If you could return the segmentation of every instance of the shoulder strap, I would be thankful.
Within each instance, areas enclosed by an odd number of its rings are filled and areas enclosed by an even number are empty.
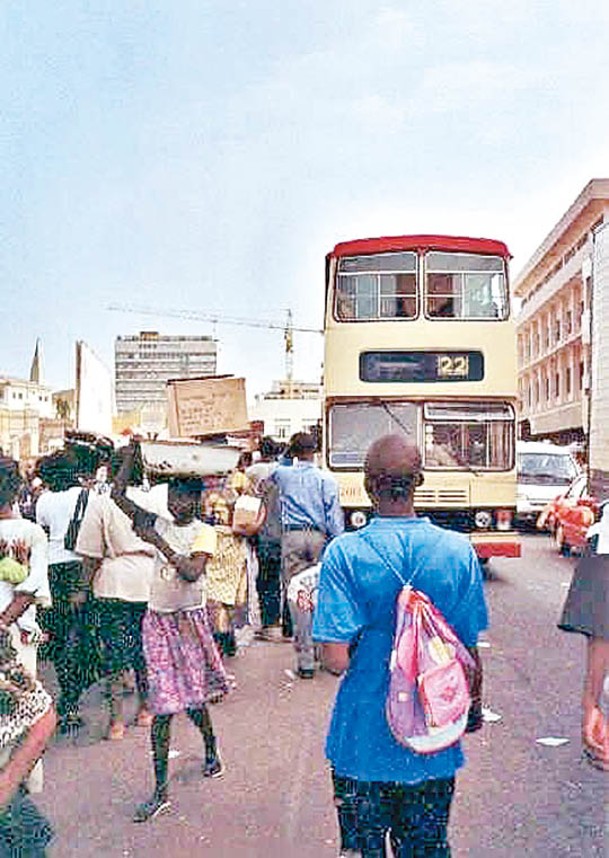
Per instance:
[[[73,514],[68,525],[73,527],[79,524],[84,516],[88,500],[88,490],[83,488],[79,494],[76,502]]]
[[[358,535],[368,544],[377,555],[387,569],[389,569],[398,579],[404,587],[412,584],[415,578],[423,567],[423,563],[419,561],[407,580],[398,568],[391,563],[380,551],[365,531],[357,531]],[[408,556],[409,568],[412,568],[412,546],[409,541],[408,546]],[[436,542],[440,542],[440,536]]]
[[[83,488],[79,496],[77,504],[77,512],[75,515],[76,521],[79,522],[83,519],[88,504],[89,496],[89,490]]]
[[[407,580],[395,565],[389,562],[387,558],[383,556],[374,543],[369,537],[368,534],[362,531],[358,531],[358,535],[369,545],[379,558],[385,567],[391,571],[398,579],[404,587],[410,585],[418,573],[420,568],[420,563],[415,569]],[[412,547],[409,543],[408,547],[409,555],[409,566],[412,567]]]

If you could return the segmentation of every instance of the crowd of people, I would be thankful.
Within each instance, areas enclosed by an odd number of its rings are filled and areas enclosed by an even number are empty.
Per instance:
[[[415,515],[413,493],[423,478],[419,451],[401,435],[388,435],[371,444],[365,463],[365,485],[376,514],[362,530],[346,534],[336,481],[315,464],[316,442],[310,434],[297,433],[284,450],[265,437],[255,454],[244,452],[234,473],[221,480],[175,476],[153,487],[143,485],[135,443],[104,453],[103,462],[92,453],[85,468],[79,452],[71,447],[44,458],[26,474],[10,459],[0,457],[0,754],[0,846],[0,855],[9,854],[17,834],[5,819],[30,819],[29,836],[41,856],[51,836],[49,823],[29,807],[27,794],[41,787],[39,756],[53,732],[76,733],[83,727],[80,706],[84,691],[100,681],[108,711],[107,739],[118,742],[124,738],[123,688],[133,676],[137,698],[136,725],[150,729],[155,785],[153,795],[135,809],[134,822],[149,821],[170,806],[167,775],[172,716],[184,712],[202,736],[202,776],[220,778],[225,765],[212,724],[210,705],[221,700],[235,682],[229,666],[247,627],[263,642],[293,641],[296,675],[311,681],[320,665],[342,677],[327,740],[343,856],[382,857],[389,833],[394,855],[450,855],[447,829],[456,773],[464,761],[458,741],[434,754],[419,754],[395,740],[386,722],[385,700],[397,597],[401,587],[393,569],[402,569],[431,598],[471,653],[476,669],[471,679],[472,709],[481,710],[481,665],[476,648],[478,635],[488,624],[480,565],[468,540]],[[604,678],[609,672],[607,617],[607,563],[595,557],[595,569],[580,563],[560,625],[587,635],[590,640],[584,699],[584,744],[591,759],[598,767],[609,767],[609,731],[602,699]],[[37,679],[37,652],[54,665],[58,689],[55,708]],[[594,581],[595,609],[590,613],[590,581]],[[471,730],[480,728],[480,717],[469,721]],[[294,582],[307,582],[294,597]]]

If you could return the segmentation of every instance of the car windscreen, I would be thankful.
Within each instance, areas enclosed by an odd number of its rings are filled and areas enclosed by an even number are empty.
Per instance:
[[[562,454],[534,452],[520,453],[518,457],[518,482],[525,484],[569,485],[577,475],[577,469],[571,456]]]

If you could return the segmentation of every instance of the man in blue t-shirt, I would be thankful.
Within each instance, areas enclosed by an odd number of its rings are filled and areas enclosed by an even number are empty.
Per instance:
[[[313,632],[314,638],[323,643],[323,660],[328,669],[344,676],[339,688],[325,748],[332,767],[343,853],[373,858],[384,855],[384,841],[389,831],[395,856],[449,856],[447,828],[456,772],[465,762],[459,743],[437,753],[420,755],[399,744],[390,732],[384,711],[389,681],[389,664],[396,613],[396,600],[402,585],[392,567],[402,569],[407,580],[414,574],[413,587],[427,593],[474,656],[478,669],[473,695],[477,718],[471,729],[481,726],[480,696],[481,668],[476,649],[478,633],[488,625],[480,565],[467,538],[431,524],[427,518],[417,518],[413,506],[414,490],[422,481],[420,452],[401,435],[388,435],[371,444],[365,463],[365,486],[377,513],[365,529],[335,538],[324,554]]]

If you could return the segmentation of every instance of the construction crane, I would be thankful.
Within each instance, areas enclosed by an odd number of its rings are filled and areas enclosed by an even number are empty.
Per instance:
[[[282,330],[284,338],[285,371],[289,397],[293,394],[293,372],[294,332],[323,334],[323,330],[315,328],[299,327],[294,327],[291,309],[286,310],[286,319],[284,323],[272,321],[259,320],[242,317],[225,316],[218,314],[178,309],[164,309],[132,304],[111,304],[106,308],[111,311],[153,316],[160,317],[168,317],[210,322],[214,325],[223,324],[259,328]]]

